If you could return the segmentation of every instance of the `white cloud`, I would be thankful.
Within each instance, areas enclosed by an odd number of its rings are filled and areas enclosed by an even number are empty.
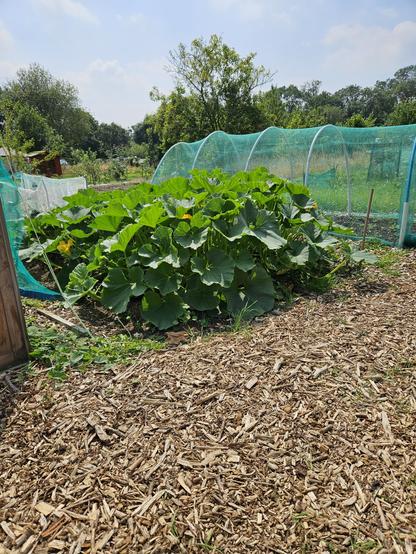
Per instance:
[[[164,69],[167,60],[161,59],[148,60],[144,62],[123,63],[116,59],[96,59],[88,64],[84,69],[78,72],[68,73],[63,76],[78,87],[83,104],[89,109],[99,121],[109,122],[114,121],[124,126],[129,126],[143,119],[144,115],[156,109],[156,104],[148,98],[151,87],[156,86],[163,91],[171,89],[171,79]]]
[[[146,22],[146,17],[141,13],[132,13],[128,15],[125,15],[117,14],[117,19],[121,22],[125,24],[134,25],[144,25]]]
[[[387,76],[399,68],[413,63],[416,49],[416,21],[404,21],[391,28],[376,26],[366,26],[359,24],[341,24],[330,28],[323,40],[328,52],[322,63],[325,68],[334,72],[335,76],[341,74],[343,82],[369,82],[383,74]]]
[[[63,14],[89,23],[98,23],[98,19],[83,3],[78,0],[34,0],[40,7],[48,10],[52,13],[59,15]]]
[[[17,70],[18,66],[13,60],[15,52],[15,42],[12,35],[8,30],[2,21],[0,19],[0,84],[5,82],[12,78]]]
[[[290,11],[295,7],[293,3],[283,2],[276,0],[209,0],[211,5],[216,11],[224,13],[229,12],[243,20],[248,22],[252,22],[264,20],[272,20],[289,23],[292,19]]]
[[[13,44],[14,43],[13,38],[11,34],[5,26],[3,22],[0,19],[0,52],[4,52],[5,50],[10,48]]]

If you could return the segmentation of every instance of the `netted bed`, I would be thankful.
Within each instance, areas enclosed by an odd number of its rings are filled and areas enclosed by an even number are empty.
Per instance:
[[[188,176],[193,168],[209,170],[219,168],[231,173],[263,166],[277,176],[306,184],[323,210],[333,215],[334,219],[353,228],[358,236],[362,232],[370,191],[374,187],[374,197],[370,222],[370,235],[391,244],[416,244],[415,195],[416,176],[415,155],[416,125],[364,128],[346,128],[328,125],[321,127],[302,129],[284,129],[271,127],[260,133],[244,135],[231,135],[218,130],[202,140],[192,143],[179,142],[168,150],[160,162],[153,176],[153,182],[158,183],[175,176]]]

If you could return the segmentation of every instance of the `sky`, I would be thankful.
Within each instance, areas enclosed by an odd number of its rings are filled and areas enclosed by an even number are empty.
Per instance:
[[[115,122],[127,127],[141,121],[146,113],[154,112],[157,106],[148,96],[153,85],[166,94],[174,87],[171,75],[166,71],[169,51],[175,49],[180,42],[188,44],[196,37],[208,38],[215,33],[242,55],[257,52],[256,62],[275,72],[273,82],[278,86],[293,84],[299,85],[314,79],[322,80],[322,88],[332,92],[349,84],[368,85],[391,76],[399,68],[416,63],[416,0],[76,0],[0,0],[0,86],[14,77],[17,69],[35,62],[47,68],[54,76],[68,80],[78,88],[82,105],[101,122]]]

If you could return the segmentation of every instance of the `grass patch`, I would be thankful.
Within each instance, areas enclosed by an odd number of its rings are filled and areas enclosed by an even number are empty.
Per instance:
[[[389,248],[387,249],[383,248],[376,252],[378,256],[378,260],[376,265],[385,275],[392,276],[399,276],[400,274],[396,266],[405,256],[405,252],[401,250]]]
[[[80,337],[69,331],[64,332],[53,328],[42,328],[35,324],[28,324],[28,334],[32,349],[30,354],[32,362],[31,368],[38,364],[47,368],[49,377],[58,380],[65,380],[69,370],[74,369],[84,371],[92,367],[99,367],[104,371],[108,371],[112,365],[119,363],[128,363],[142,353],[149,350],[158,350],[162,348],[164,343],[149,339],[140,339],[123,335],[116,335],[109,337]]]

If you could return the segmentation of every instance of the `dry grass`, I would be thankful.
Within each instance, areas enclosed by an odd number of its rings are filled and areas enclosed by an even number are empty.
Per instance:
[[[197,339],[161,352],[146,352],[130,367],[114,367],[111,373],[73,374],[65,384],[57,386],[38,371],[15,398],[0,439],[0,553],[137,553],[198,552],[239,553],[327,553],[344,552],[413,553],[416,542],[416,317],[415,294],[416,254],[412,251],[396,263],[399,276],[386,275],[377,269],[367,270],[364,278],[349,281],[330,293],[298,301],[289,311],[267,317],[244,332]]]

